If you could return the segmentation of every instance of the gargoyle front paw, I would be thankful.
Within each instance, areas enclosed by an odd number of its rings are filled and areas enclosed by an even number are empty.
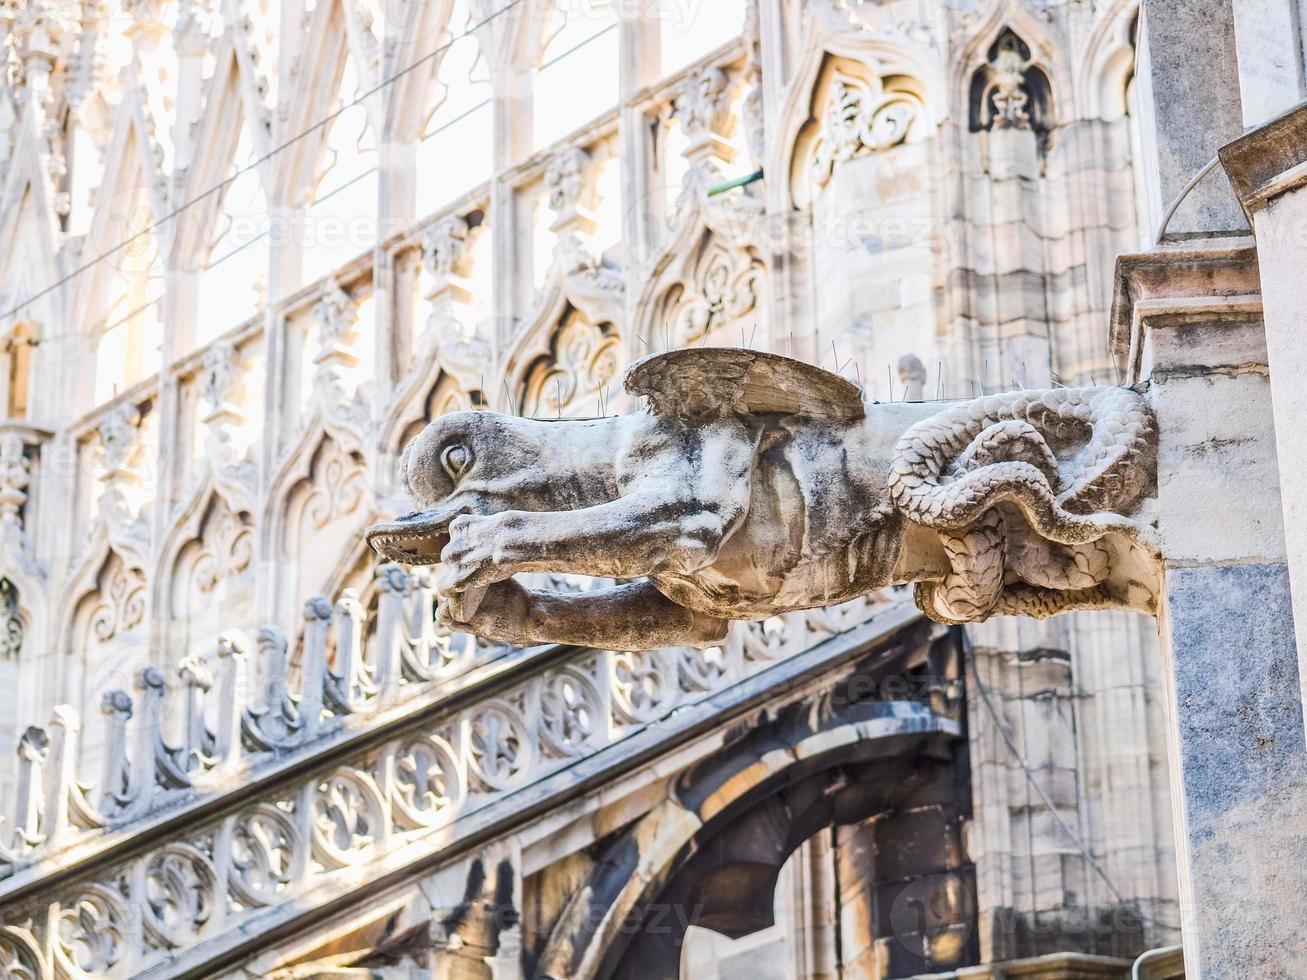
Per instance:
[[[436,581],[436,590],[451,606],[451,611],[458,617],[463,595],[513,575],[512,569],[503,569],[497,560],[499,531],[499,522],[495,516],[465,515],[455,517],[449,526],[449,540],[440,555],[441,568]]]
[[[505,642],[519,642],[521,627],[528,619],[529,605],[526,590],[514,580],[508,579],[483,587],[475,587],[461,594],[457,600],[442,600],[437,610],[437,624],[455,631],[471,633],[487,639]]]

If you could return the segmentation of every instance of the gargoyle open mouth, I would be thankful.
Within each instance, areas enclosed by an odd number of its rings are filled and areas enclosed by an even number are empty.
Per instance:
[[[441,552],[449,540],[448,526],[452,517],[426,511],[419,511],[400,517],[395,520],[370,526],[365,534],[368,545],[385,559],[411,565],[431,565],[439,562]]]

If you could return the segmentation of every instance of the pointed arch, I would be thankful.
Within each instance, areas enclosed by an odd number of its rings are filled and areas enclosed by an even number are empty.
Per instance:
[[[781,129],[772,145],[772,158],[767,161],[766,172],[781,174],[787,188],[785,200],[791,208],[801,208],[807,204],[802,185],[795,182],[795,172],[814,145],[833,79],[843,73],[863,84],[877,85],[890,108],[901,103],[892,96],[898,91],[921,115],[901,137],[914,140],[929,138],[948,115],[948,102],[941,62],[918,47],[895,39],[863,33],[829,34],[814,20],[805,36],[805,45],[779,115]],[[869,124],[877,122],[876,107],[869,104]]]
[[[179,510],[160,546],[151,579],[153,608],[170,617],[179,615],[177,605],[184,597],[179,593],[177,575],[186,553],[198,550],[207,551],[212,558],[205,563],[212,566],[212,571],[205,571],[202,592],[211,592],[224,578],[253,570],[253,555],[255,528],[252,499],[241,498],[214,479],[212,473],[206,473]]]
[[[586,393],[574,384],[569,403],[582,394],[594,395],[603,384],[616,384],[621,357],[624,316],[623,293],[616,278],[610,278],[610,270],[600,267],[570,275],[557,268],[553,270],[538,303],[532,321],[518,332],[504,356],[502,374],[508,391],[512,392],[512,405],[501,406],[504,411],[532,414],[526,402],[530,387],[542,372],[548,374],[568,352],[560,349],[560,341],[582,344],[574,363],[564,370],[578,383],[588,376],[592,383]],[[542,405],[537,398],[534,408]]]
[[[191,652],[203,652],[223,630],[233,628],[251,629],[256,624],[254,547],[256,530],[250,511],[234,504],[208,481],[196,496],[183,518],[174,527],[160,556],[152,582],[158,632],[164,637],[164,646],[174,663]]]
[[[420,139],[430,110],[431,94],[440,83],[442,65],[449,52],[450,43],[461,34],[467,25],[454,22],[458,9],[468,12],[463,0],[432,0],[426,3],[414,4],[406,17],[401,19],[398,32],[389,45],[391,61],[387,70],[388,77],[415,64],[387,88],[385,99],[385,122],[382,132],[384,140],[402,142]]]
[[[1049,121],[1052,128],[1074,114],[1072,76],[1064,48],[1049,35],[1040,20],[1034,17],[1019,0],[999,0],[975,27],[968,41],[953,59],[949,91],[957,106],[967,106],[970,100],[972,77],[987,61],[987,54],[1007,31],[1011,31],[1029,48],[1031,66],[1039,70],[1049,81]]]
[[[620,54],[618,44],[619,21],[615,6],[599,4],[584,8],[565,2],[555,2],[531,18],[539,23],[525,40],[531,47],[523,51],[522,71],[532,71],[532,149],[538,149],[553,144],[617,105]]]
[[[415,189],[415,208],[418,216],[433,213],[472,188],[484,182],[493,169],[493,66],[483,43],[488,34],[474,30],[473,0],[449,0],[428,6],[443,9],[440,54],[410,76],[401,78],[405,93],[391,92],[389,126],[403,129],[399,139],[415,141],[415,171],[422,176]],[[400,104],[403,98],[410,99],[407,105]]]
[[[279,622],[294,622],[306,597],[323,590],[326,572],[337,566],[346,544],[359,538],[362,529],[376,514],[369,461],[360,435],[315,412],[306,430],[270,482],[262,519],[264,551],[283,570],[270,584],[267,608],[259,609],[262,617]]]
[[[156,651],[149,641],[150,605],[145,573],[137,556],[128,555],[111,544],[102,523],[95,530],[88,552],[69,579],[59,603],[56,623],[62,624],[54,673],[57,677],[55,693],[56,701],[89,707],[98,705],[103,694],[116,689],[131,691],[135,669],[153,660]],[[87,710],[83,717],[86,733],[83,743],[83,771],[98,772],[98,759],[105,742],[97,730],[103,719]]]
[[[163,277],[171,224],[163,221],[167,205],[147,108],[137,97],[135,86],[126,87],[106,153],[107,164],[95,198],[87,240],[92,253],[107,256],[72,281],[71,322],[91,325],[90,339],[95,352],[95,380],[87,379],[84,390],[93,390],[97,403],[157,371],[161,353]]]
[[[54,209],[48,181],[42,165],[45,153],[44,140],[35,129],[29,113],[17,120],[14,145],[0,177],[0,315],[17,308],[17,316],[34,331],[34,340],[40,340],[41,323],[66,323],[65,290],[57,288],[31,299],[59,281],[63,273],[58,260],[60,220]],[[19,324],[12,320],[0,324],[0,329],[12,330]],[[8,103],[8,92],[0,92],[0,97]],[[42,366],[37,357],[35,367]]]
[[[1086,45],[1084,57],[1078,64],[1075,93],[1080,118],[1114,121],[1128,114],[1126,88],[1134,73],[1136,56],[1134,36],[1139,15],[1139,0],[1112,0],[1097,21]]]
[[[767,307],[765,261],[749,234],[757,226],[753,200],[746,197],[734,205],[719,201],[697,202],[680,216],[678,229],[654,263],[634,307],[636,318],[630,330],[641,350],[656,350],[696,343],[712,343],[714,336],[727,345],[739,344],[738,328],[743,325],[747,334],[754,333]],[[634,349],[628,343],[628,355],[634,356]]]
[[[274,205],[302,205],[305,193],[311,193],[330,131],[339,123],[339,117],[329,126],[318,125],[336,110],[347,68],[352,69],[360,91],[375,88],[380,65],[374,59],[376,39],[342,0],[321,0],[309,16],[305,49],[316,53],[314,57],[303,59],[285,126],[286,133],[298,133],[318,127],[277,158],[272,199]],[[362,108],[374,138],[384,123],[379,92],[364,101]]]
[[[794,848],[823,828],[862,820],[910,798],[916,787],[907,774],[938,767],[958,735],[957,723],[901,702],[862,702],[799,721],[793,706],[780,718],[707,761],[680,774],[663,800],[611,839],[584,882],[565,903],[537,960],[537,976],[554,979],[642,975],[624,957],[633,948],[640,950],[643,931],[629,928],[643,920],[651,903],[692,883],[676,879],[687,868],[705,884],[717,873],[737,883],[734,887],[704,887],[696,913],[700,922],[729,936],[743,934],[731,928],[744,922],[757,890],[774,888],[776,873]],[[719,846],[741,831],[755,843],[754,856],[765,855],[768,861],[726,863],[732,848]],[[841,807],[835,800],[848,784],[837,773],[860,770],[868,774],[856,798],[848,796]]]
[[[181,319],[194,327],[190,346],[199,346],[259,312],[266,301],[271,222],[269,199],[273,163],[265,158],[270,146],[270,115],[264,99],[265,82],[257,75],[249,39],[242,28],[229,25],[217,47],[214,70],[207,82],[192,165],[186,174],[183,198],[196,203],[182,215],[172,242],[172,266],[190,275],[180,300],[192,314]]]
[[[242,131],[248,131],[255,159],[261,160],[271,149],[269,110],[262,96],[263,83],[256,73],[247,39],[238,39],[236,27],[228,25],[214,53],[214,69],[206,82],[199,130],[194,139],[193,163],[187,170],[181,193],[182,200],[194,203],[178,226],[178,232],[172,244],[173,260],[182,268],[189,267],[203,247],[204,242],[217,217],[225,192],[209,193],[211,189],[228,179]],[[271,160],[256,165],[265,192],[271,179]]]
[[[483,402],[479,392],[468,392],[455,377],[436,364],[434,356],[428,370],[413,373],[405,389],[394,400],[390,411],[380,427],[377,442],[381,459],[396,458],[424,425],[438,417],[449,412],[474,409]]]

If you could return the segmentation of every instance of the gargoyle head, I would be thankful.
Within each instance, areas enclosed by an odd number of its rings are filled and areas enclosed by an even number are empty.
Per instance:
[[[369,545],[385,559],[415,565],[436,563],[449,539],[448,526],[460,514],[491,514],[510,509],[535,509],[536,488],[548,480],[540,471],[541,445],[534,421],[486,412],[465,411],[445,415],[429,424],[404,450],[400,465],[402,483],[418,510],[392,521],[373,525],[365,532]]]

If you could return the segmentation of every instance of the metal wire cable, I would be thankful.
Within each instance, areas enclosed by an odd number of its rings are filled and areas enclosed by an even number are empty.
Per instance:
[[[227,188],[238,178],[255,169],[311,134],[329,125],[345,112],[361,104],[382,90],[445,52],[456,43],[474,34],[477,30],[521,4],[525,0],[509,0],[505,6],[470,26],[461,34],[405,66],[319,120],[194,197],[184,202],[162,217],[110,248],[100,253],[0,315],[0,319],[7,319],[108,258],[128,247],[141,238],[152,233],[190,208]]]

